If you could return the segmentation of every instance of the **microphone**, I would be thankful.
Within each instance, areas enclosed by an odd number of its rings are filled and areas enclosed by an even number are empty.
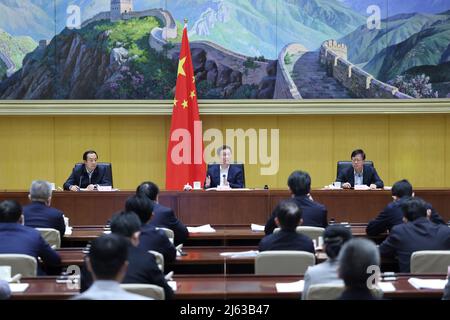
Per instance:
[[[79,187],[81,190],[81,186],[82,174],[80,176],[79,183]]]
[[[223,185],[226,185],[226,178],[225,180],[226,176],[224,173],[222,177],[223,177],[223,183],[222,181]]]

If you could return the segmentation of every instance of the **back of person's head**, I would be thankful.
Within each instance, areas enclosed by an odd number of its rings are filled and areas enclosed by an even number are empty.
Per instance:
[[[84,161],[87,161],[87,158],[89,154],[95,154],[95,155],[98,160],[98,155],[96,151],[92,150],[88,150],[83,153],[83,157],[82,157]]]
[[[29,193],[30,194],[30,198],[32,201],[47,202],[52,195],[52,187],[49,182],[41,180],[36,180],[32,182]]]
[[[370,266],[379,266],[380,262],[380,257],[378,249],[374,243],[367,239],[355,238],[348,241],[342,248],[338,258],[339,260],[339,276],[344,282],[346,287],[355,288],[367,288],[367,279],[374,273],[367,269]]]
[[[297,196],[305,195],[309,193],[310,192],[311,184],[311,179],[310,175],[306,172],[302,171],[295,171],[290,174],[290,175],[288,179],[288,185],[292,193]]]
[[[419,218],[428,216],[427,215],[427,209],[426,202],[420,198],[414,197],[410,197],[405,200],[402,204],[402,209],[404,217],[409,221],[413,221]]]
[[[155,201],[159,192],[159,190],[158,186],[154,183],[150,181],[147,181],[142,183],[137,187],[136,191],[136,195],[142,195],[148,197],[150,200]]]
[[[117,234],[127,238],[131,238],[135,233],[140,231],[141,227],[141,221],[137,214],[133,212],[121,212],[121,213],[114,215],[111,220],[110,225],[111,231],[113,234]]]
[[[413,193],[413,188],[409,181],[405,179],[403,179],[393,184],[391,191],[392,195],[397,197],[398,198],[407,197],[411,197]]]
[[[279,223],[282,230],[295,231],[302,217],[302,211],[293,200],[287,200],[279,203],[276,208],[275,213]]]
[[[0,203],[0,223],[18,223],[22,214],[22,208],[20,204],[16,201],[14,200],[5,200],[1,202]]]
[[[325,247],[325,251],[327,255],[330,259],[335,259],[338,255],[342,247],[346,242],[352,238],[352,234],[350,229],[342,225],[329,225],[325,230],[323,235]]]
[[[118,275],[127,260],[128,252],[128,241],[122,236],[115,234],[107,234],[99,237],[92,241],[88,256],[92,271],[96,278],[100,280],[114,280]]]
[[[361,149],[357,149],[353,151],[352,150],[351,157],[352,158],[353,158],[357,156],[357,155],[361,155],[362,160],[365,160],[366,156],[364,151]]]
[[[127,212],[133,212],[138,215],[140,219],[142,224],[146,224],[150,219],[151,218],[154,206],[152,201],[147,197],[143,196],[135,195],[128,198],[125,205],[125,208]]]

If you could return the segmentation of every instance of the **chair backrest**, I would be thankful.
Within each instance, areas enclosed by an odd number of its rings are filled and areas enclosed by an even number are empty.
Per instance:
[[[162,227],[158,227],[155,229],[160,230],[164,231],[164,232],[171,242],[173,245],[174,241],[174,231],[170,229]]]
[[[319,237],[322,237],[325,230],[325,229],[320,227],[304,226],[299,226],[295,229],[297,233],[305,235],[312,239],[317,241],[317,245],[319,242]],[[273,233],[278,233],[281,229],[279,228],[275,228],[277,229],[274,229]]]
[[[156,285],[150,284],[138,284],[133,283],[131,284],[122,284],[120,285],[122,289],[126,290],[128,292],[140,295],[145,297],[152,298],[156,300],[165,300],[165,296],[164,289],[161,287]]]
[[[60,233],[58,230],[51,228],[36,228],[44,239],[52,248],[56,249],[60,248],[61,244],[61,240]]]
[[[410,265],[410,269],[411,273],[416,274],[447,274],[450,263],[450,250],[425,250],[423,251],[418,251],[414,252],[411,256]]]
[[[309,266],[313,266],[315,263],[315,255],[309,252],[299,251],[275,251],[266,251],[258,253],[255,260],[255,275],[303,275]]]
[[[37,262],[35,258],[31,256],[22,254],[0,254],[0,266],[11,266],[11,277],[17,274],[21,274],[23,278],[24,277],[36,277],[37,273]]]
[[[97,165],[99,167],[105,167],[106,169],[106,173],[105,173],[109,178],[111,182],[111,187],[113,187],[113,181],[112,168],[112,164],[107,162],[98,162]],[[80,167],[84,165],[84,163],[77,163],[75,164],[75,168],[77,171]]]
[[[336,177],[338,177],[340,172],[352,166],[352,161],[338,161],[337,164],[337,172]],[[372,167],[374,166],[373,161],[367,160],[365,160],[364,165],[364,167]]]
[[[151,254],[153,254],[155,257],[156,262],[159,268],[163,273],[164,271],[164,256],[160,253],[156,251],[152,250],[147,251]]]
[[[245,181],[245,167],[243,163],[232,163],[229,165],[240,167],[241,171],[242,171],[243,179],[243,187],[244,189],[246,184]],[[219,164],[215,162],[211,163],[210,162],[207,166],[207,170],[209,170],[210,166]]]
[[[329,283],[327,284],[314,284],[310,286],[307,293],[306,300],[335,300],[340,297],[343,292],[345,288],[343,284],[335,283]],[[373,296],[377,298],[383,298],[383,291],[379,287],[375,286],[370,290]]]

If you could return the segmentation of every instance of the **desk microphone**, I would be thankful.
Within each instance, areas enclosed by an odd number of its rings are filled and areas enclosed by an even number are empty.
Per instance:
[[[224,173],[222,177],[223,177],[223,185],[226,185],[226,178],[225,180],[226,175]]]
[[[79,183],[79,187],[81,190],[81,185],[82,175],[80,175]]]

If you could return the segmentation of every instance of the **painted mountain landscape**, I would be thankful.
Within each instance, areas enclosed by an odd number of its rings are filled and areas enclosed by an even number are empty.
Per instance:
[[[378,98],[401,99],[450,97],[450,0],[303,0],[0,0],[0,99],[171,99],[174,95],[182,27],[186,18],[194,65],[198,94],[201,99],[323,99]]]

